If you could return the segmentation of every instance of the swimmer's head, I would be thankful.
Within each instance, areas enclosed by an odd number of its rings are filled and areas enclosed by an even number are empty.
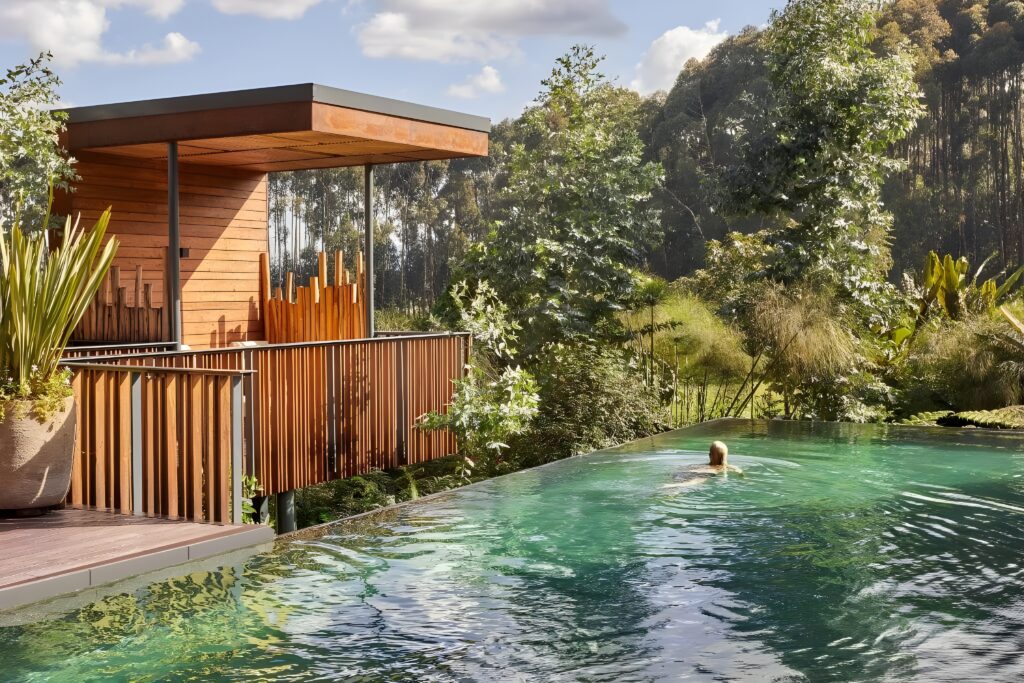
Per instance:
[[[724,466],[727,464],[728,448],[724,442],[720,441],[715,441],[710,445],[709,460],[709,464],[712,466]]]

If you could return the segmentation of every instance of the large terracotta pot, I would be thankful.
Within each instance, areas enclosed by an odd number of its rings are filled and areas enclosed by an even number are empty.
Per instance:
[[[5,419],[0,422],[0,510],[18,510],[49,507],[62,503],[70,487],[76,422],[73,398],[68,398],[63,409],[47,422],[41,423],[29,416],[15,417],[19,412],[14,405],[8,404]]]

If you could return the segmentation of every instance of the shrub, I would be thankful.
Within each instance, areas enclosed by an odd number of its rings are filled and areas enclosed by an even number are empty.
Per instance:
[[[998,342],[998,335],[1011,333],[1006,321],[982,314],[969,317],[962,321],[939,321],[919,328],[907,350],[907,360],[900,369],[897,381],[902,393],[901,412],[908,415],[921,412],[942,409],[958,411],[994,409],[1020,403],[1022,398],[1020,373],[1008,371],[1020,362],[1020,358],[1007,346]]]
[[[394,307],[389,307],[375,311],[375,326],[378,331],[391,332],[391,331],[426,332],[434,328],[434,322],[428,316],[415,314],[411,314]]]
[[[533,377],[520,367],[511,365],[518,324],[508,320],[508,310],[486,282],[478,283],[474,292],[463,282],[453,286],[450,298],[461,319],[461,327],[473,334],[477,349],[464,377],[454,382],[453,398],[445,413],[431,412],[421,418],[420,427],[427,430],[449,429],[456,434],[462,455],[462,478],[469,479],[479,462],[490,470],[500,460],[501,452],[508,448],[508,438],[525,432],[536,413],[538,400]]]
[[[544,349],[534,367],[539,384],[539,411],[530,430],[515,442],[508,467],[526,467],[611,446],[668,429],[668,413],[656,392],[647,385],[627,354],[620,351],[588,345],[553,345]]]
[[[295,503],[297,524],[301,528],[371,511],[392,504],[416,499],[420,496],[447,490],[465,483],[458,475],[458,458],[443,458],[390,471],[375,471],[345,479],[332,481],[295,490]]]

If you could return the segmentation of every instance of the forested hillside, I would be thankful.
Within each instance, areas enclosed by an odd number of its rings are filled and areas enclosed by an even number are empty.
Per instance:
[[[926,112],[896,152],[907,166],[889,177],[882,197],[893,216],[891,280],[896,281],[904,271],[919,270],[928,251],[935,249],[979,263],[995,252],[1000,266],[1010,269],[1024,260],[1024,2],[1005,0],[897,0],[883,4],[873,39],[874,49],[882,55],[908,41]],[[646,145],[648,157],[664,164],[666,179],[654,198],[660,210],[661,234],[651,244],[638,244],[649,270],[670,280],[691,273],[703,264],[706,240],[722,238],[730,229],[745,232],[765,226],[768,218],[734,210],[726,186],[730,170],[739,163],[740,141],[758,132],[750,130],[770,103],[761,33],[752,27],[720,44],[704,61],[684,64],[673,90],[644,99],[623,88],[620,115],[630,119]],[[378,168],[378,287],[383,304],[422,309],[430,306],[448,285],[453,265],[494,226],[496,191],[503,183],[508,150],[515,144],[532,144],[519,119],[495,125],[491,157],[484,160],[422,163]],[[291,260],[296,252],[310,254],[321,245],[358,249],[362,184],[359,170],[322,170],[274,176],[273,183],[276,253]]]

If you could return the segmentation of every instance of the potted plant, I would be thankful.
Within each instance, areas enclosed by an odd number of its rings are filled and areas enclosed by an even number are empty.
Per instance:
[[[118,247],[115,239],[102,243],[110,218],[109,208],[91,230],[84,230],[67,218],[60,246],[51,250],[47,243],[46,222],[35,231],[24,230],[18,215],[9,227],[0,222],[0,510],[20,510],[52,507],[63,502],[70,485],[76,424],[69,370],[59,364],[71,335],[101,285]]]

